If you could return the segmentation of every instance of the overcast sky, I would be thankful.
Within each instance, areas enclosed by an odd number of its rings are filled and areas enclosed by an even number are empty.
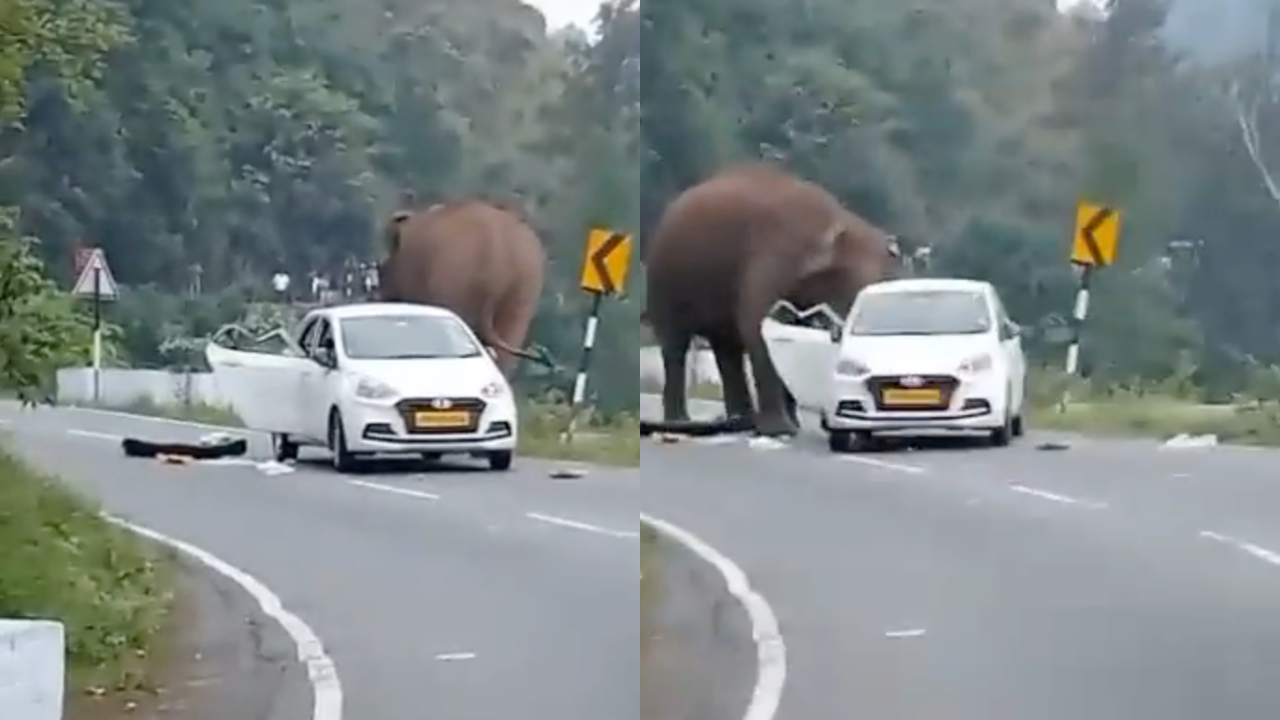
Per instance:
[[[556,29],[568,25],[577,25],[585,30],[589,28],[599,5],[599,0],[523,0],[528,4],[533,6],[540,10],[547,19],[550,29]]]

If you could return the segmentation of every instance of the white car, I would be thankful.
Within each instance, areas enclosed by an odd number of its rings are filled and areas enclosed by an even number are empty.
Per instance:
[[[512,390],[496,364],[491,352],[455,313],[439,307],[397,303],[366,303],[316,309],[307,314],[293,333],[293,356],[237,351],[210,343],[206,352],[216,380],[250,428],[271,433],[277,460],[296,460],[300,446],[328,447],[338,472],[349,472],[361,458],[378,454],[406,454],[433,457],[457,452],[487,459],[492,470],[508,470],[513,461],[518,431],[517,412]]]
[[[836,331],[765,321],[763,329],[772,361],[800,406],[820,413],[833,451],[842,452],[867,443],[878,431],[982,431],[988,433],[994,445],[1003,446],[1024,432],[1026,361],[1021,344],[1020,327],[1011,321],[995,288],[988,282],[959,279],[906,279],[880,282],[864,289]]]

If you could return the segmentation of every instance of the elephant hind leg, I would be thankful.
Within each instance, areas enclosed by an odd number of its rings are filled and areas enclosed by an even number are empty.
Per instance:
[[[692,335],[686,331],[675,329],[664,329],[660,331],[655,328],[655,333],[658,337],[664,367],[663,406],[663,417],[666,422],[688,421],[687,371],[686,366],[688,352],[692,341]]]

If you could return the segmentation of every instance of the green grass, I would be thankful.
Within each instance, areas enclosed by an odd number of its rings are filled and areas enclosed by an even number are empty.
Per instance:
[[[640,451],[639,423],[636,417],[628,415],[606,418],[587,412],[580,415],[573,443],[566,443],[563,438],[570,416],[568,405],[547,401],[531,401],[521,407],[521,425],[518,452],[526,456],[581,462],[634,467],[639,465]],[[231,409],[201,403],[179,404],[159,404],[147,398],[141,398],[133,403],[112,409],[141,415],[230,427],[243,427],[243,423]]]
[[[38,472],[0,447],[0,617],[59,620],[66,625],[70,688],[77,694],[96,687],[109,692],[150,688],[154,664],[149,661],[165,633],[167,620],[174,607],[173,584],[176,580],[176,566],[172,554],[162,551],[101,517],[97,506],[73,492],[55,477]]]

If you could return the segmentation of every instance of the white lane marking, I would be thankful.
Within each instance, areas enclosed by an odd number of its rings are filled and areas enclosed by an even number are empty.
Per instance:
[[[1022,485],[1009,485],[1009,489],[1015,492],[1062,504],[1095,509],[1102,509],[1108,507],[1103,503],[1081,500],[1076,498]]]
[[[124,438],[119,435],[86,430],[74,429],[66,429],[67,434],[82,437],[98,440],[102,440],[116,442],[120,441]]]
[[[911,474],[923,474],[927,472],[926,467],[896,463],[873,458],[854,455],[842,455],[838,458],[845,462],[855,463],[886,470]]]
[[[1227,545],[1274,566],[1280,566],[1280,553],[1252,543],[1226,535],[1211,531],[1203,531],[1199,533],[1200,537]]]
[[[900,639],[920,637],[926,635],[926,630],[923,628],[911,628],[913,629],[908,629],[893,631],[889,631],[885,633],[885,638],[896,639]]]
[[[348,480],[348,484],[364,488],[413,498],[423,500],[435,501],[440,499],[440,496],[436,494],[389,485],[371,482],[355,480]]]
[[[561,517],[534,512],[527,512],[526,517],[533,520],[553,525],[617,538],[630,539],[636,539],[640,534],[636,531],[619,531],[584,522]]]
[[[300,618],[285,608],[280,598],[256,578],[202,549],[186,542],[116,517],[106,516],[108,520],[148,539],[168,545],[186,554],[237,584],[256,601],[263,612],[282,627],[295,645],[297,658],[306,667],[313,697],[312,720],[343,720],[343,691],[335,663],[327,653],[318,635]]]
[[[724,579],[728,591],[745,609],[750,619],[757,648],[757,675],[751,701],[742,720],[773,720],[779,707],[787,676],[786,649],[776,616],[766,599],[752,587],[749,578],[737,564],[697,536],[675,525],[642,513],[641,520],[669,538],[682,545],[718,570]]]
[[[436,660],[445,662],[456,661],[471,660],[477,657],[476,653],[470,652],[459,652],[455,653],[442,653],[435,656]]]

